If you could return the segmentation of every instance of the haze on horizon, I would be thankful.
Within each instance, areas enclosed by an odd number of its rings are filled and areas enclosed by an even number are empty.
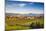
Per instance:
[[[30,2],[18,1],[9,1],[7,0],[6,3],[6,13],[14,13],[25,14],[31,13],[36,14],[43,14],[44,12],[43,13],[44,9],[44,3],[34,2]]]

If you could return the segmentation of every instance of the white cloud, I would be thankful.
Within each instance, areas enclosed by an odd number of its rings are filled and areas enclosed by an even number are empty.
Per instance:
[[[7,10],[6,13],[15,13],[26,14],[30,13],[37,14],[43,14],[43,10],[35,10],[35,9],[28,11],[27,9],[25,10],[18,11],[16,10]]]
[[[24,4],[18,4],[19,7],[23,7],[27,4],[22,3]]]
[[[19,7],[23,7],[27,4],[23,3],[21,4],[14,4],[6,6],[9,7],[15,8],[14,7],[16,8]]]
[[[9,6],[7,9],[6,7],[6,12],[9,13],[15,13],[26,14],[30,13],[37,14],[43,14],[43,10],[33,9],[20,9],[22,8],[18,9],[19,8],[15,9],[17,8],[12,8],[11,5],[9,9]],[[27,4],[20,4],[17,6],[22,7],[23,7]]]

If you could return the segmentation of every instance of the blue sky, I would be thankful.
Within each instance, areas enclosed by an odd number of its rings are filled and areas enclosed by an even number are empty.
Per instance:
[[[13,1],[9,0],[11,1],[7,0],[6,1],[6,13],[15,13],[26,14],[30,13],[39,14],[43,14],[44,7],[44,3],[36,2],[32,2],[20,1]]]

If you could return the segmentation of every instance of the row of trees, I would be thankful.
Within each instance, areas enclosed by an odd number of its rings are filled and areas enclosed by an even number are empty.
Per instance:
[[[32,29],[44,28],[44,22],[43,24],[39,24],[41,23],[36,21],[35,24],[33,21],[32,24],[29,26],[33,28]]]

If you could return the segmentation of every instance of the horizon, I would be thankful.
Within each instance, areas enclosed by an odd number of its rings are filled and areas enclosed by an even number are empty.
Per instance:
[[[37,13],[12,13],[15,14],[37,14]],[[44,14],[44,13],[40,13],[42,14]],[[7,13],[6,11],[5,13]],[[39,14],[40,14],[39,12],[38,15]]]

